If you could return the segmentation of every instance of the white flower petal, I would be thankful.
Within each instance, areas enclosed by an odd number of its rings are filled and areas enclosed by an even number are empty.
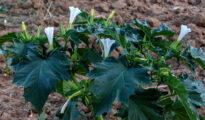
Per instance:
[[[54,27],[49,27],[45,28],[44,32],[46,33],[49,43],[50,44],[52,45],[53,43],[53,39]]]
[[[185,25],[181,25],[181,30],[177,40],[181,41],[184,36],[190,32],[191,32],[191,29],[189,28]]]
[[[69,23],[73,23],[77,15],[81,13],[81,10],[78,8],[73,7],[69,7],[70,12],[70,16]]]
[[[103,45],[104,49],[104,53],[105,57],[109,56],[109,54],[111,47],[115,42],[115,40],[113,40],[106,38],[108,39],[101,39],[101,41]]]

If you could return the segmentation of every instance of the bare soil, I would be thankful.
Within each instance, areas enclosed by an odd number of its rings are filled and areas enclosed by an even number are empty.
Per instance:
[[[112,10],[116,10],[116,13],[112,20],[118,23],[118,24],[122,24],[135,18],[142,20],[146,20],[153,29],[162,23],[165,23],[176,32],[179,33],[181,23],[189,26],[193,31],[185,38],[186,44],[188,43],[196,47],[202,47],[205,51],[205,0],[0,0],[0,35],[4,35],[8,32],[21,32],[21,22],[24,21],[30,34],[36,32],[39,25],[41,25],[43,28],[48,26],[54,26],[56,32],[59,31],[59,27],[60,23],[64,24],[66,28],[69,18],[69,11],[68,7],[73,6],[78,7],[85,11],[89,12],[91,8],[95,8],[95,17],[107,17]],[[12,77],[8,77],[4,74],[4,70],[5,66],[3,61],[0,62],[0,120],[37,120],[37,113],[33,109],[29,103],[25,104],[23,96],[23,88],[18,88],[12,84]],[[54,117],[56,109],[63,104],[63,100],[60,95],[56,94],[50,95],[45,107],[44,110],[48,119],[58,119]],[[178,73],[185,72],[189,72],[185,65],[173,62],[173,72]],[[196,73],[196,78],[203,81],[205,84],[205,72],[201,68],[197,68]],[[109,115],[107,118],[109,120],[117,119]],[[204,110],[202,108],[200,111],[201,114],[205,114]],[[178,37],[176,35],[174,38]],[[113,113],[109,113],[112,115]]]

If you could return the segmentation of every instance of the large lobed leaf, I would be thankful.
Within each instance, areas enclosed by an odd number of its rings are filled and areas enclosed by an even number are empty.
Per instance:
[[[18,65],[17,63],[18,66],[15,71],[13,84],[15,84],[18,86],[23,86],[24,88],[24,96],[26,101],[31,102],[34,107],[40,112],[46,101],[50,93],[55,91],[55,86],[57,78],[58,79],[69,79],[68,69],[69,63],[69,62],[64,53],[55,51],[50,52],[48,56],[45,58],[44,56],[44,58],[34,51],[28,51],[26,58],[22,59]]]
[[[205,68],[205,52],[200,48],[195,48],[191,46],[188,46],[186,50],[185,50],[188,54],[189,52],[189,54],[195,62],[199,64],[204,70]]]
[[[7,49],[8,53],[13,54],[12,60],[11,62],[11,66],[13,66],[17,64],[24,58],[25,58],[26,55],[28,50],[30,50],[36,48],[37,46],[34,42],[30,41],[22,42],[24,41],[19,40],[15,40],[14,39],[13,44],[12,46],[8,46]]]
[[[173,100],[169,99],[171,98],[166,98],[168,99],[164,99],[163,101],[160,101],[160,104],[164,106],[164,109],[163,110],[166,115],[169,119],[170,120],[190,120],[188,115],[183,105],[178,98],[177,98]]]
[[[123,57],[118,58],[110,57],[104,60],[100,63],[98,63],[94,64],[94,70],[90,71],[87,76],[91,78],[95,79],[92,83],[89,89],[94,95],[96,99],[93,104],[94,104],[94,112],[96,116],[97,116],[111,109],[112,105],[112,102],[116,99],[121,102],[127,104],[129,99],[130,95],[134,94],[135,89],[137,84],[138,85],[142,85],[142,86],[146,85],[150,85],[152,84],[147,73],[147,69],[140,66],[134,66],[130,67],[128,62],[124,55]]]
[[[140,33],[141,31],[129,25],[124,26],[126,27],[121,28],[121,36],[122,34],[125,38],[127,42],[139,42],[143,41],[143,37]]]
[[[201,106],[199,107],[204,107],[205,105],[205,89],[203,84],[202,81],[198,80],[194,80],[190,78],[189,77],[187,74],[183,74],[181,77],[182,81],[184,84],[187,91],[189,95],[189,99],[190,103],[191,103],[196,106],[198,107]]]
[[[161,95],[159,91],[156,89],[136,89],[135,95],[131,96],[129,101],[128,112],[128,119],[131,120],[164,120],[164,116],[162,110],[162,108],[157,101]]]
[[[166,36],[173,36],[175,34],[166,24],[162,24],[155,29],[151,31],[151,33],[152,37],[157,36],[163,35]]]
[[[195,108],[190,102],[188,98],[188,92],[187,92],[185,87],[183,83],[175,76],[174,75],[171,75],[167,76],[165,83],[168,85],[169,85],[170,88],[173,89],[180,99],[190,119],[191,120],[198,120],[199,118],[199,117]]]
[[[147,37],[151,37],[151,30],[148,26],[146,21],[139,21],[137,18],[134,22],[135,25],[144,32],[147,36]]]
[[[192,58],[192,57],[189,53],[188,49],[184,50],[180,55],[181,58],[186,64],[191,71],[194,76],[195,74],[195,69],[196,65]]]

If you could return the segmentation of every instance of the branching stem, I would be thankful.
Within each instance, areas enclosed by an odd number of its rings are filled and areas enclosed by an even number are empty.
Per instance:
[[[174,93],[172,94],[168,94],[159,98],[159,100],[163,100],[163,99],[171,97],[176,95],[178,94]]]
[[[66,102],[63,106],[60,113],[63,114],[64,113],[67,106],[70,100],[74,97],[78,96],[83,93],[83,90],[80,90],[76,92],[69,96]]]

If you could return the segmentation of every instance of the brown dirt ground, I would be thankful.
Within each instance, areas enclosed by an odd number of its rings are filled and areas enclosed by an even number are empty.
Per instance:
[[[78,7],[85,11],[89,12],[91,8],[95,8],[95,17],[107,17],[112,10],[116,10],[116,13],[112,20],[119,24],[123,24],[124,22],[132,20],[133,18],[137,18],[141,20],[146,20],[151,27],[156,27],[162,23],[166,23],[170,27],[176,32],[179,33],[181,24],[184,24],[191,28],[193,32],[192,32],[186,37],[187,41],[186,42],[196,47],[202,47],[205,51],[205,0],[0,0],[0,35],[4,35],[8,32],[21,32],[21,22],[24,21],[27,26],[27,30],[31,33],[36,32],[38,26],[41,25],[43,28],[49,26],[54,26],[56,31],[60,30],[59,24],[61,23],[67,26],[69,17],[68,16],[68,7],[73,6]],[[17,88],[11,84],[12,77],[6,77],[4,73],[4,64],[1,60],[0,65],[0,120],[32,120],[37,119],[37,115],[29,103],[27,104],[24,103],[23,92],[23,88]],[[58,106],[63,104],[62,98],[57,94],[51,94],[49,98],[44,110],[48,119],[55,119],[54,114]],[[189,72],[185,66],[174,62],[173,62],[173,72],[178,73],[185,72]],[[196,78],[201,80],[205,83],[205,71],[197,67],[196,74]],[[199,113],[205,114],[204,110],[202,108]],[[107,119],[113,120],[115,118],[107,117]],[[176,35],[174,38],[178,37]],[[4,8],[2,11],[2,7]]]

